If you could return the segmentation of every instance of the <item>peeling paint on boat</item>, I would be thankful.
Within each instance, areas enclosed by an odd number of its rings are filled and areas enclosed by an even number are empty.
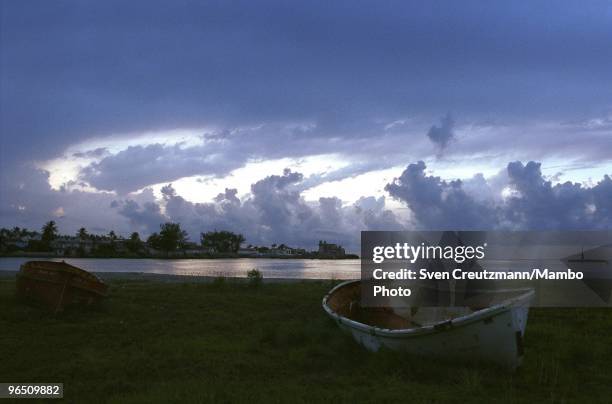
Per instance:
[[[529,306],[534,296],[533,289],[521,289],[511,290],[517,295],[497,304],[456,317],[421,325],[398,329],[375,326],[356,321],[333,310],[329,303],[329,299],[344,288],[359,286],[360,280],[341,283],[331,290],[324,298],[322,304],[325,311],[339,326],[344,331],[350,334],[359,343],[367,349],[375,352],[383,348],[425,356],[493,362],[514,369],[521,364],[523,357],[523,342],[527,321]]]

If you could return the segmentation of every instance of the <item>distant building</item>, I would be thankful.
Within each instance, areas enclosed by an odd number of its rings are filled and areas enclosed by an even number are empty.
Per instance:
[[[253,256],[257,256],[260,254],[259,253],[257,249],[252,247],[250,248],[246,247],[248,248],[240,248],[237,253],[238,253],[239,256],[246,256],[244,257]]]
[[[291,248],[292,255],[304,255],[306,254],[306,250],[302,248]]]
[[[57,255],[63,256],[68,255],[77,255],[79,252],[87,254],[93,253],[100,250],[101,248],[108,249],[110,248],[113,253],[125,253],[129,251],[126,244],[126,240],[122,238],[118,238],[113,240],[106,238],[101,238],[97,237],[82,239],[78,237],[68,236],[60,236],[51,242],[50,246],[53,252]]]
[[[8,232],[3,228],[0,234],[0,250],[11,249],[20,250],[24,250],[28,247],[31,242],[41,240],[41,235],[37,233],[23,234],[6,234],[11,232]]]
[[[293,257],[306,254],[306,249],[293,248],[288,246],[282,243],[281,245],[266,249],[265,252],[262,252],[262,255],[266,256],[277,257]]]
[[[82,240],[78,238],[74,237],[64,236],[60,236],[51,242],[50,246],[53,252],[57,255],[64,255],[73,254],[80,248],[87,252],[91,251],[92,247],[92,240]]]
[[[319,246],[318,253],[319,257],[324,258],[343,258],[346,254],[344,248],[339,245],[331,243],[327,243],[326,241],[319,241]]]
[[[197,256],[207,255],[214,253],[214,248],[210,247],[205,247],[197,243],[191,242],[186,242],[178,252],[184,255]]]
[[[184,255],[194,256],[198,256],[208,254],[203,249],[199,248],[192,248],[186,247],[179,251]]]
[[[146,255],[151,256],[162,256],[162,252],[148,245],[145,245],[143,249]]]
[[[211,247],[207,247],[203,246],[200,249],[200,251],[204,254],[214,254],[216,252],[215,248]]]
[[[291,253],[289,249],[281,248],[276,247],[278,248],[272,248],[268,251],[268,255],[275,256],[289,256],[292,254]]]
[[[281,244],[281,245],[277,247],[277,255],[286,255],[290,256],[301,255],[305,254],[305,250],[303,249],[294,248]]]

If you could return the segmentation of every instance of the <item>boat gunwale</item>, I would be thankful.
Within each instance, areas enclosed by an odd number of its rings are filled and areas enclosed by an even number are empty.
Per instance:
[[[379,336],[395,338],[411,337],[415,337],[445,332],[452,331],[454,327],[463,327],[506,312],[512,308],[520,305],[516,303],[528,303],[535,295],[535,291],[531,288],[503,289],[497,291],[508,291],[525,292],[513,298],[508,299],[503,302],[483,309],[477,310],[470,314],[452,319],[442,320],[430,325],[411,328],[393,329],[383,328],[362,323],[341,315],[332,310],[327,303],[330,296],[339,289],[353,283],[360,283],[362,280],[350,280],[341,283],[332,288],[324,297],[322,301],[322,305],[327,314],[337,321],[340,324],[369,334],[375,336]]]

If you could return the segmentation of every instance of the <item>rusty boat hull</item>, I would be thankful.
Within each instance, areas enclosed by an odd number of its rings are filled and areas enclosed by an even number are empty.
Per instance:
[[[70,306],[86,306],[96,303],[108,295],[108,286],[95,275],[65,262],[43,261],[30,261],[21,265],[20,270],[17,275],[17,294],[19,298],[37,303],[46,307],[55,312],[59,312]]]

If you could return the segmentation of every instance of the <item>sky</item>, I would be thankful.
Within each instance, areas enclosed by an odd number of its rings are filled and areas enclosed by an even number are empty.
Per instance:
[[[20,1],[0,0],[0,226],[38,228],[47,220],[56,220],[62,233],[74,233],[82,225],[94,233],[151,234],[164,221],[179,221],[196,242],[201,231],[225,229],[242,232],[250,243],[285,243],[313,248],[320,238],[357,250],[361,230],[498,228],[517,229],[608,229],[612,223],[612,3],[604,1],[544,1],[522,2],[478,1],[342,1]]]

